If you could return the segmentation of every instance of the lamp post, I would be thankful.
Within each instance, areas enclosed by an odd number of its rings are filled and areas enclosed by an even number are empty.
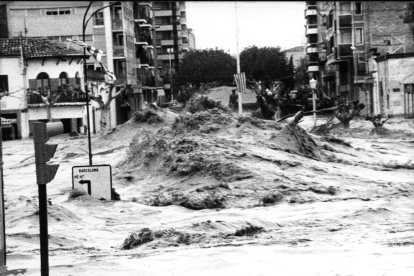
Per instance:
[[[316,124],[316,91],[317,79],[316,81],[313,77],[309,82],[310,86],[312,90],[313,109],[313,114],[315,122]]]
[[[172,82],[172,71],[171,66],[172,68],[171,61],[171,54],[173,51],[173,49],[171,48],[167,48],[167,50],[169,58],[169,73],[170,87],[171,101],[173,101],[173,97]]]
[[[89,165],[92,165],[92,155],[91,142],[90,125],[89,104],[89,95],[87,81],[87,75],[86,54],[86,49],[84,46],[84,59],[83,63],[84,75],[84,86],[86,93],[86,98],[87,120],[87,129],[88,137],[89,159]],[[83,19],[82,32],[83,42],[85,42],[85,36],[86,28],[91,18],[100,11],[105,8],[121,3],[119,2],[115,2],[96,10],[96,11],[92,13],[88,19],[86,21],[86,17],[93,3],[94,2],[90,2],[85,12]],[[112,93],[112,91],[109,92]]]

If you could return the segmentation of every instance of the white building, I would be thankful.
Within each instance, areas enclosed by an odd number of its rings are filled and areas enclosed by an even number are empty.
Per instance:
[[[45,96],[49,93],[56,93],[61,84],[75,84],[84,87],[82,60],[84,56],[83,52],[69,48],[65,44],[45,39],[19,38],[0,39],[0,92],[6,90],[12,94],[1,99],[1,115],[3,119],[3,138],[25,138],[32,135],[32,122],[47,121],[47,115],[46,108],[39,95],[27,93],[28,89],[39,92]],[[72,131],[83,133],[87,123],[85,94],[80,93],[70,93],[60,97],[56,104],[51,107],[51,116],[54,121],[61,121],[64,126],[64,132],[68,133]],[[96,111],[98,106],[91,101],[90,112],[91,132],[99,131],[99,115]]]

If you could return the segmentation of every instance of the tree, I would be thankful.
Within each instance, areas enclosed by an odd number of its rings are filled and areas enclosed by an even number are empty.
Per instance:
[[[198,50],[189,52],[184,56],[181,66],[174,79],[174,86],[178,91],[183,85],[191,84],[195,87],[200,87],[201,84],[217,82],[218,83],[233,83],[233,76],[236,72],[236,59],[229,54],[224,52],[223,50],[213,49]]]
[[[74,87],[76,86],[64,84],[61,86],[59,86],[57,91],[53,92],[50,91],[50,89],[47,90],[46,95],[42,94],[40,90],[38,91],[34,91],[30,89],[27,89],[27,92],[30,93],[40,96],[41,99],[45,106],[47,113],[47,118],[50,123],[52,120],[51,109],[58,101],[60,99],[62,95],[72,94],[76,92],[80,92],[80,90],[79,86]]]
[[[104,135],[109,129],[110,123],[110,105],[113,99],[120,96],[125,92],[131,89],[131,85],[126,85],[117,92],[116,92],[114,96],[113,92],[115,88],[114,84],[110,83],[106,88],[101,88],[100,91],[99,95],[95,95],[90,91],[89,90],[89,95],[90,99],[95,101],[99,106],[101,111],[100,130],[100,135]],[[106,101],[104,101],[102,95],[101,95],[103,91],[107,91],[108,95]]]
[[[267,83],[277,80],[292,78],[293,76],[293,65],[290,69],[285,53],[280,50],[280,47],[267,47],[259,48],[256,46],[251,46],[246,48],[241,52],[240,57],[240,63],[241,71],[245,73],[247,78],[249,78]]]
[[[408,24],[409,28],[413,35],[413,39],[414,37],[414,2],[408,2],[407,5],[404,16],[403,14],[402,16],[403,22],[406,24]]]
[[[51,109],[61,98],[78,100],[79,101],[86,101],[86,95],[85,91],[81,90],[80,86],[76,85],[68,84],[64,84],[61,86],[59,86],[57,91],[55,92],[48,91],[47,96],[41,94],[40,91],[33,91],[28,88],[27,92],[41,96],[42,101],[45,105],[47,112],[47,117],[50,122],[52,121]],[[94,101],[99,105],[101,111],[100,130],[101,135],[105,134],[109,130],[110,122],[110,105],[113,99],[120,96],[124,92],[131,88],[131,86],[127,85],[114,94],[113,95],[114,85],[110,84],[105,88],[101,88],[100,94],[105,91],[109,94],[105,102],[102,95],[96,95],[90,91],[88,91],[89,98]]]

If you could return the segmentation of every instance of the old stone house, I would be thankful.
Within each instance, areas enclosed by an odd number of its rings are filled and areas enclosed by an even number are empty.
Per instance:
[[[1,98],[1,113],[3,118],[12,120],[12,130],[5,130],[3,138],[7,139],[9,135],[19,138],[29,137],[32,133],[32,122],[47,121],[47,114],[46,107],[39,95],[28,93],[28,89],[38,91],[44,96],[57,92],[59,86],[66,84],[75,84],[84,87],[82,62],[84,57],[83,52],[69,48],[64,44],[41,38],[36,39],[28,38],[12,38],[8,39],[0,39],[0,89],[11,92],[10,96]],[[61,96],[57,102],[51,108],[51,116],[54,121],[61,121],[64,126],[64,132],[76,131],[83,132],[86,124],[86,106],[85,95],[81,93],[69,93]],[[95,122],[95,108],[93,104],[90,106],[91,122]]]

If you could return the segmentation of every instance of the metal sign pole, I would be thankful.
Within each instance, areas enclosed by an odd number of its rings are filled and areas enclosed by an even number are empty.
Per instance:
[[[6,264],[6,241],[5,228],[4,195],[4,189],[3,168],[3,162],[2,141],[2,129],[1,118],[0,121],[0,194],[0,216],[1,214],[0,221],[1,225],[0,226],[0,268],[4,268]],[[1,97],[0,99],[0,119],[1,117]]]

